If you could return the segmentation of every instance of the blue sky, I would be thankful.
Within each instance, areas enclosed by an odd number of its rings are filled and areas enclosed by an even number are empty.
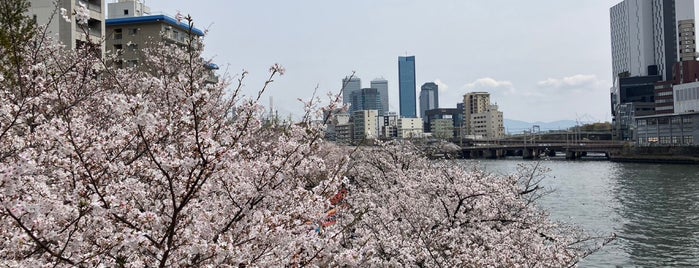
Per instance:
[[[252,95],[261,87],[271,64],[279,63],[286,67],[288,73],[276,80],[264,99],[267,106],[268,96],[273,95],[276,107],[282,115],[293,114],[297,116],[303,111],[298,98],[309,98],[317,86],[320,93],[337,92],[341,87],[341,79],[355,71],[365,88],[373,78],[384,77],[389,81],[390,110],[398,112],[397,57],[408,54],[416,56],[417,88],[426,82],[434,81],[440,85],[440,106],[455,107],[465,93],[472,91],[486,91],[491,93],[491,100],[498,103],[506,118],[529,121],[550,121],[566,119],[592,121],[610,121],[609,89],[612,84],[609,27],[609,8],[620,1],[600,0],[573,1],[566,0],[513,1],[497,0],[482,1],[462,0],[362,0],[344,1],[322,0],[269,0],[265,1],[211,0],[145,0],[152,10],[173,15],[179,12],[193,16],[197,27],[208,30],[206,54],[232,75],[240,74],[243,69],[251,73],[245,83],[246,95]]]

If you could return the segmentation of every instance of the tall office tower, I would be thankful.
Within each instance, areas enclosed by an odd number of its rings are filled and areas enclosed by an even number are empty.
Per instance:
[[[345,77],[342,81],[342,90],[343,104],[351,104],[352,102],[352,96],[354,92],[360,91],[361,87],[361,79],[355,76],[351,77]],[[350,112],[355,111],[354,107],[350,107]]]
[[[421,86],[420,98],[420,117],[424,119],[426,115],[425,111],[439,108],[438,85],[432,82],[428,82]],[[425,121],[427,120],[422,120]]]
[[[686,53],[697,55],[694,47],[683,48],[680,44],[694,44],[694,35],[682,35],[682,26],[687,27],[687,20],[694,20],[694,0],[625,0],[610,9],[610,18],[613,72],[613,78],[633,76],[661,75],[665,81],[673,78],[672,69],[676,62],[686,59],[691,57],[682,57]],[[686,52],[684,50],[694,50]]]
[[[54,35],[58,35],[58,40],[68,49],[74,49],[85,46],[88,46],[101,56],[104,55],[105,48],[103,41],[105,38],[105,17],[106,9],[105,0],[62,0],[57,2],[45,0],[29,0],[31,5],[28,11],[29,15],[34,17],[39,25],[46,25],[49,33]],[[60,15],[52,16],[58,12],[55,8],[65,9],[68,15],[79,9],[81,4],[88,10],[89,18],[86,25],[82,25],[74,18],[69,21],[64,20]]]
[[[399,58],[399,94],[400,112],[400,116],[404,118],[417,118],[416,99],[416,85],[415,62],[415,56],[407,56]]]
[[[381,96],[379,91],[375,88],[364,88],[360,90],[362,98],[361,99],[363,110],[377,110],[380,115],[384,113],[381,102]]]
[[[381,109],[383,113],[378,114],[382,116],[388,114],[389,110],[388,84],[388,81],[383,78],[378,78],[371,81],[370,86],[372,88],[374,88],[378,90],[381,100]]]
[[[463,98],[464,108],[464,115],[463,120],[464,134],[468,135],[472,135],[476,131],[473,128],[473,124],[471,119],[472,115],[485,112],[489,109],[490,105],[490,94],[486,92],[473,92],[465,94]]]

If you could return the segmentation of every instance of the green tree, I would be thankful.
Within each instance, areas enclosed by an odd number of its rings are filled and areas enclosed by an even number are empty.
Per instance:
[[[30,4],[27,0],[4,0],[0,2],[0,31],[0,73],[5,80],[14,81],[17,76],[24,57],[22,56],[27,50],[27,45],[34,35],[37,27],[35,20],[27,15]]]

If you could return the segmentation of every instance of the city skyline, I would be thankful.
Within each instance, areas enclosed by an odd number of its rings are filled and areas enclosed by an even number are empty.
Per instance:
[[[244,2],[236,3],[229,9],[219,8],[229,5],[228,1],[191,2],[180,0],[150,0],[146,2],[156,12],[192,14],[197,26],[208,30],[206,54],[232,75],[238,74],[244,69],[251,73],[245,83],[248,96],[261,87],[269,65],[278,62],[286,67],[288,74],[275,80],[268,93],[274,95],[280,114],[300,114],[303,108],[297,98],[310,98],[317,85],[319,93],[339,91],[339,79],[355,72],[357,76],[365,78],[384,77],[388,82],[390,111],[398,112],[398,73],[395,58],[407,54],[418,57],[416,68],[416,83],[434,82],[440,85],[440,107],[455,107],[464,94],[474,91],[489,91],[508,119],[547,122],[566,119],[594,121],[611,121],[608,98],[611,80],[609,9],[621,1],[600,0],[579,2],[542,1],[535,4],[504,1],[473,3],[449,1],[356,1],[350,6],[321,1],[290,3],[274,1],[270,3]]]

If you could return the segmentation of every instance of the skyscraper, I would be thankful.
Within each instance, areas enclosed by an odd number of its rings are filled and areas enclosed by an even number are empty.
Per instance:
[[[373,88],[364,88],[360,90],[353,92],[351,97],[352,99],[352,111],[371,110],[377,110],[378,114],[382,114],[382,111],[380,95],[377,89]]]
[[[696,51],[694,35],[682,35],[683,32],[695,32],[686,29],[690,24],[693,28],[694,14],[694,0],[625,0],[610,9],[610,18],[613,72],[613,78],[616,79],[619,75],[626,76],[662,75],[664,81],[672,79],[672,69],[676,62],[687,59],[693,60],[696,56]]]
[[[342,81],[342,90],[343,104],[353,103],[352,102],[352,96],[354,92],[360,91],[361,87],[361,79],[357,77],[353,76],[354,77],[345,77]],[[354,111],[354,107],[350,107],[350,111]]]
[[[416,99],[416,85],[415,62],[415,56],[407,56],[399,58],[399,94],[400,112],[400,116],[406,118],[417,118]]]
[[[377,89],[379,93],[381,101],[381,109],[379,109],[383,111],[383,114],[378,114],[381,115],[387,115],[389,111],[388,85],[388,81],[382,78],[379,78],[372,80],[369,87]]]
[[[421,86],[420,99],[420,117],[424,119],[426,115],[425,111],[434,109],[439,108],[438,89],[438,85],[432,82],[428,82]]]

